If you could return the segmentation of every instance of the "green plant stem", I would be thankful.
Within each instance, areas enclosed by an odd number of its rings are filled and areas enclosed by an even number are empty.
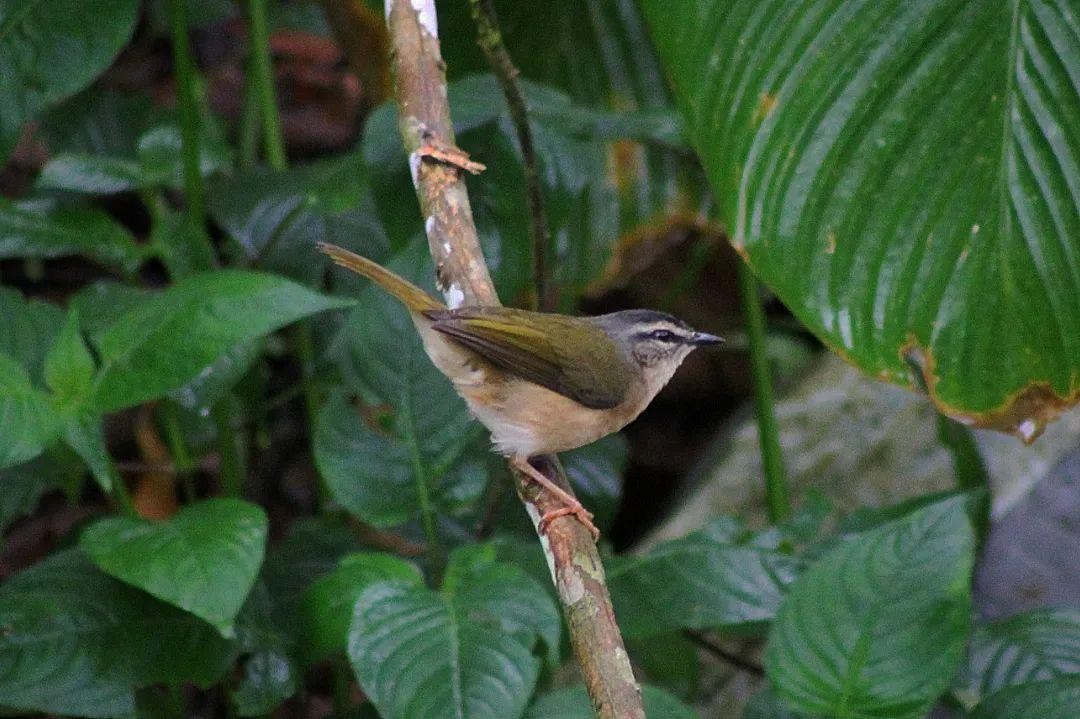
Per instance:
[[[167,446],[172,457],[172,461],[178,475],[183,477],[188,475],[195,469],[195,462],[186,444],[180,422],[177,407],[173,402],[165,401],[159,405],[159,415]]]
[[[739,263],[740,292],[746,327],[754,395],[754,400],[765,481],[767,511],[770,519],[774,523],[782,521],[789,516],[791,509],[790,498],[785,476],[774,404],[772,384],[765,342],[765,330],[764,313],[761,305],[757,279],[745,263]]]
[[[262,113],[266,157],[269,164],[274,170],[283,170],[288,165],[278,112],[271,61],[266,7],[267,0],[249,0],[249,33],[251,45],[252,68],[254,72],[254,82]]]
[[[124,515],[131,517],[137,517],[138,515],[133,502],[122,477],[115,469],[115,463],[110,455],[108,460],[113,469],[112,473],[114,480],[111,495],[117,505]]]
[[[246,66],[247,70],[245,76],[243,100],[238,136],[239,156],[241,168],[249,168],[254,166],[258,158],[258,145],[261,137],[260,106],[252,68],[254,63],[253,53],[249,51]]]
[[[191,230],[189,251],[191,267],[198,269],[208,269],[214,266],[214,252],[205,228],[205,205],[200,163],[200,149],[199,122],[195,88],[195,70],[189,39],[185,0],[172,0],[170,4],[172,44],[176,78],[182,142],[183,175],[187,218]]]
[[[220,457],[220,475],[223,494],[228,497],[237,498],[241,497],[243,481],[242,462],[238,446],[237,435],[233,426],[229,398],[225,397],[213,407],[212,416],[218,432],[218,445]]]
[[[979,492],[977,517],[974,522],[976,534],[982,542],[990,528],[991,492],[989,473],[971,431],[965,426],[943,414],[937,413],[937,432],[939,441],[946,447],[952,456],[956,486],[962,491]]]

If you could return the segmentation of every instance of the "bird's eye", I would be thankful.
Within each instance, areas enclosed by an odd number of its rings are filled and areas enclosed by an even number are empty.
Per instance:
[[[654,340],[665,342],[675,342],[678,338],[672,331],[660,329],[662,330],[656,330],[650,333],[650,337]]]

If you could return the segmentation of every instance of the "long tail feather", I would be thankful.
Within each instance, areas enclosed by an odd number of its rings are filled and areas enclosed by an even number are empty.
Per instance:
[[[335,263],[370,279],[403,303],[412,312],[417,313],[433,310],[445,309],[445,306],[420,288],[384,267],[366,258],[333,244],[318,242],[317,246],[319,250],[329,256]]]

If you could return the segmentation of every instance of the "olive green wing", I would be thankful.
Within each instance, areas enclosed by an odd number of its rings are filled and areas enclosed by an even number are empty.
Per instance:
[[[423,313],[433,321],[432,327],[506,372],[545,387],[592,409],[607,409],[617,406],[627,398],[632,372],[616,346],[606,335],[578,319],[505,308],[465,308],[457,310],[432,310]]]

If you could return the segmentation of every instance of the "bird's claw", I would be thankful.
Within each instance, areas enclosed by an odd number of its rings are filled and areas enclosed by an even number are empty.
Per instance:
[[[540,534],[546,534],[552,521],[560,517],[572,515],[589,531],[593,538],[594,542],[598,541],[600,534],[599,530],[592,521],[594,515],[586,509],[579,502],[575,505],[568,505],[551,510],[545,513],[539,521],[537,529]]]

